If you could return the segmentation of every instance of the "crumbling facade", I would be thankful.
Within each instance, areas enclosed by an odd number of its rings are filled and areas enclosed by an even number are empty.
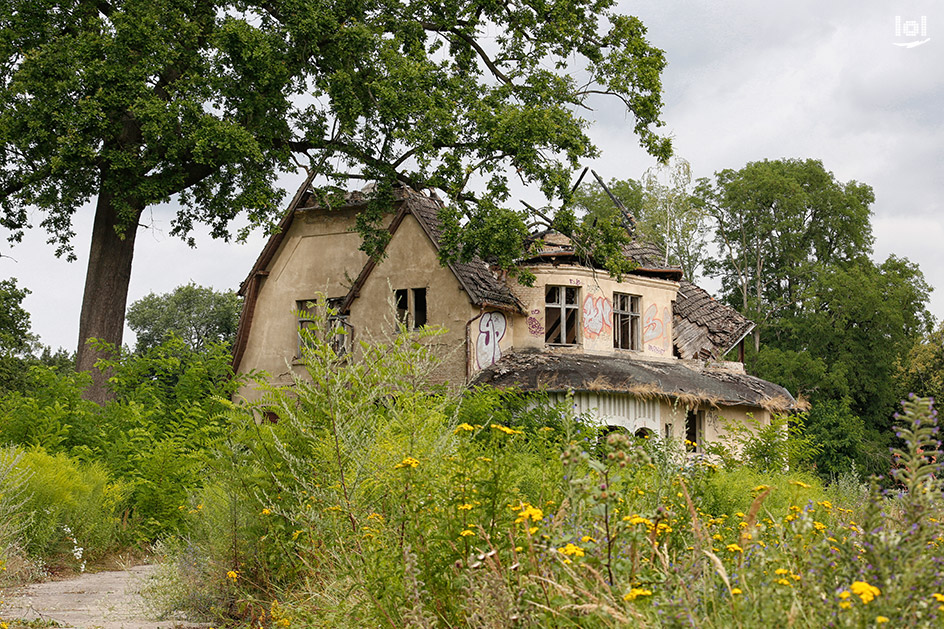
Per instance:
[[[495,273],[480,259],[443,266],[439,263],[440,224],[438,199],[401,187],[386,226],[392,235],[381,262],[371,260],[359,250],[360,236],[352,229],[367,200],[357,193],[349,195],[341,208],[317,207],[308,189],[300,190],[239,291],[245,300],[234,352],[236,371],[265,370],[275,381],[286,380],[292,370],[302,374],[298,329],[305,326],[305,304],[323,294],[337,312],[336,325],[344,327],[337,350],[346,352],[351,341],[385,337],[395,332],[398,319],[409,326],[434,325],[447,331],[431,340],[443,364],[439,372],[443,381],[547,391],[554,398],[569,400],[577,412],[628,431],[688,440],[697,451],[707,441],[723,438],[731,421],[768,423],[771,413],[788,409],[795,403],[786,389],[746,374],[741,363],[720,360],[752,331],[754,324],[683,278],[680,269],[662,264],[658,249],[635,242],[624,251],[637,267],[619,280],[581,261],[567,238],[550,232],[521,264],[537,278],[531,287]]]

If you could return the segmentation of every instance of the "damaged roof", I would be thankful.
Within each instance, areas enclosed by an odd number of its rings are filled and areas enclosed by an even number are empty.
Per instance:
[[[755,324],[732,308],[710,296],[706,291],[686,280],[681,280],[676,299],[673,308],[673,341],[682,359],[705,359],[720,358],[747,336],[754,329]]]
[[[481,258],[476,256],[467,262],[455,262],[448,265],[453,271],[474,304],[493,307],[523,313],[525,308],[512,293],[506,283],[498,278]],[[440,200],[409,190],[408,201],[408,210],[418,221],[439,252],[442,232],[442,225],[438,215],[442,205]]]
[[[238,366],[246,346],[253,319],[260,281],[268,274],[268,268],[298,214],[317,209],[310,186],[311,180],[310,176],[298,190],[289,205],[286,213],[267,242],[246,279],[241,283],[238,294],[245,298],[239,321],[233,353],[233,364]],[[511,292],[507,285],[495,275],[484,261],[474,256],[470,261],[462,263],[449,263],[449,267],[453,272],[474,305],[491,307],[519,313],[524,313],[523,305]],[[438,252],[440,248],[441,224],[437,213],[442,206],[441,200],[415,191],[405,186],[393,189],[395,203],[391,209],[396,213],[388,229],[391,234],[395,232],[407,214],[413,214]],[[359,290],[376,265],[376,261],[371,258],[360,272],[358,277],[344,301],[342,310],[347,310],[358,294]],[[349,192],[339,209],[365,206],[370,199],[361,192]]]
[[[663,250],[655,244],[639,240],[634,240],[623,246],[623,253],[638,265],[631,274],[663,278],[679,282],[679,289],[673,308],[673,341],[679,356],[684,359],[717,359],[725,355],[753,330],[755,324],[729,306],[714,299],[704,290],[684,278],[680,267],[667,264]],[[579,264],[571,240],[564,235],[553,231],[539,235],[543,246],[529,257],[527,261],[546,260],[565,260]]]
[[[785,411],[796,406],[796,400],[785,388],[737,370],[723,367],[713,367],[697,361],[656,361],[622,357],[571,353],[553,353],[536,350],[519,350],[506,355],[477,375],[473,384],[486,384],[502,388],[518,387],[526,391],[595,391],[630,394],[641,397],[670,399],[689,404],[706,404],[714,406],[730,406],[745,405],[761,407],[773,411]]]

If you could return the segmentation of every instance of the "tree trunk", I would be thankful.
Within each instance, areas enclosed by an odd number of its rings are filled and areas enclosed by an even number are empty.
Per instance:
[[[96,368],[94,363],[100,358],[108,357],[108,353],[95,350],[87,343],[90,338],[99,339],[121,348],[128,289],[130,281],[134,245],[140,211],[136,212],[128,227],[120,232],[116,231],[119,219],[110,193],[102,191],[98,196],[80,322],[76,364],[77,371],[91,371],[93,383],[83,396],[87,399],[102,404],[112,397],[106,386],[109,375]]]

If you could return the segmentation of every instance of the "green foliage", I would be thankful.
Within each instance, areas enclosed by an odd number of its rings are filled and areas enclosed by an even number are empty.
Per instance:
[[[807,428],[808,418],[806,413],[780,414],[772,414],[769,422],[760,422],[749,413],[746,422],[724,420],[727,437],[706,447],[706,451],[713,457],[717,457],[728,466],[746,466],[763,473],[783,474],[790,470],[804,470],[821,451],[821,446]]]
[[[818,473],[824,478],[833,479],[856,466],[861,470],[868,470],[865,450],[865,427],[861,419],[853,413],[848,399],[844,400],[826,400],[814,403],[808,415],[807,428],[810,437],[820,444],[820,450],[813,458]]]
[[[443,261],[479,255],[509,269],[525,250],[525,214],[508,208],[509,176],[535,186],[549,199],[567,197],[571,173],[581,158],[597,155],[579,111],[607,95],[622,103],[644,150],[663,160],[671,154],[670,140],[658,135],[664,54],[649,44],[641,21],[614,12],[614,0],[583,0],[546,6],[461,1],[442,6],[419,1],[302,4],[292,1],[183,3],[125,0],[76,6],[71,2],[15,0],[0,11],[0,224],[20,240],[32,208],[38,208],[58,254],[72,254],[73,214],[95,196],[97,225],[93,238],[83,336],[114,334],[106,324],[120,323],[128,272],[116,273],[108,264],[131,267],[134,234],[146,208],[176,199],[172,233],[188,239],[196,223],[206,223],[214,237],[229,237],[231,220],[246,211],[250,228],[272,222],[284,193],[276,187],[277,174],[297,171],[296,156],[304,155],[312,174],[326,178],[325,195],[353,175],[380,183],[357,224],[367,253],[379,256],[386,240],[383,217],[392,208],[392,186],[403,181],[415,189],[440,188],[453,202],[444,213]],[[92,365],[83,340],[79,350],[80,368]],[[571,76],[566,67],[579,65],[584,78]]]
[[[35,338],[30,332],[30,315],[22,307],[22,300],[31,292],[27,289],[19,287],[15,278],[0,280],[0,357],[19,356],[27,354],[32,348]]]
[[[121,486],[125,500],[121,503],[123,527],[121,541],[154,539],[166,533],[185,530],[189,523],[188,502],[191,494],[202,486],[213,443],[224,437],[228,425],[221,414],[239,382],[233,379],[227,347],[214,344],[202,352],[191,351],[181,339],[173,337],[141,354],[124,354],[103,363],[117,398],[103,408],[81,397],[90,380],[89,375],[35,365],[28,371],[26,391],[0,396],[0,443],[43,449],[52,457],[70,457],[68,461],[100,467]],[[61,549],[53,544],[39,541],[32,546],[45,551]],[[52,535],[53,531],[33,529],[30,536]]]
[[[896,386],[901,395],[912,393],[919,396],[944,399],[944,323],[940,323],[934,331],[919,338],[911,348],[906,356],[901,357],[896,367]]]
[[[657,245],[666,253],[666,263],[681,266],[685,277],[694,283],[708,258],[706,233],[708,217],[704,206],[694,200],[690,165],[685,159],[677,158],[671,162],[649,170],[643,177],[643,210],[639,219],[639,231],[644,239]]]
[[[104,467],[98,463],[82,463],[61,453],[52,456],[39,449],[19,453],[15,466],[16,474],[22,484],[25,501],[21,511],[28,517],[23,533],[27,550],[33,555],[44,556],[57,552],[72,555],[78,563],[107,551],[117,539],[120,520],[118,516],[124,508],[129,491],[127,483],[112,481]]]
[[[241,300],[234,291],[219,292],[192,283],[179,286],[169,293],[159,294],[151,293],[130,305],[126,316],[127,324],[137,334],[136,351],[140,353],[158,345],[172,335],[182,338],[191,350],[199,352],[216,343],[231,345],[235,338],[241,306]]]
[[[385,343],[360,346],[355,354],[338,357],[319,333],[316,321],[307,348],[307,375],[284,387],[260,383],[260,397],[246,408],[231,407],[235,428],[212,464],[213,480],[189,503],[194,535],[175,552],[181,591],[195,605],[252,625],[263,619],[300,626],[768,626],[792,615],[808,626],[870,626],[882,615],[898,626],[935,626],[941,619],[940,533],[934,524],[943,515],[936,466],[936,420],[925,401],[906,404],[901,497],[866,491],[847,474],[826,488],[808,473],[796,472],[798,463],[820,454],[796,422],[791,437],[785,418],[778,418],[751,440],[745,430],[738,454],[751,465],[742,465],[731,455],[724,468],[669,441],[633,439],[617,430],[598,441],[596,432],[560,409],[536,408],[517,393],[480,388],[459,400],[424,384],[435,369],[423,337],[404,330]],[[844,410],[825,408],[816,417]]]
[[[715,182],[700,180],[696,192],[699,202],[714,219],[716,241],[723,255],[708,270],[720,273],[725,300],[764,328],[769,318],[802,306],[807,290],[823,268],[867,258],[873,239],[869,220],[874,196],[870,187],[853,181],[841,183],[817,160],[783,160],[751,162],[739,171],[727,169],[715,174]]]

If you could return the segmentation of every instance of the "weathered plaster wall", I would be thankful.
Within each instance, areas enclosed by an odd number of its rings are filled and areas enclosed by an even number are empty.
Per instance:
[[[436,381],[464,384],[466,380],[467,353],[465,347],[466,323],[481,312],[474,306],[451,270],[439,263],[437,251],[417,220],[411,215],[407,215],[389,243],[384,260],[375,267],[352,304],[349,321],[354,327],[355,339],[376,340],[387,338],[396,330],[393,303],[393,291],[397,289],[427,288],[427,319],[429,324],[440,326],[447,331],[426,341],[435,346],[442,361],[441,366],[436,372]],[[479,331],[473,327],[473,335]]]
[[[580,351],[588,353],[609,354],[625,353],[648,358],[672,358],[672,304],[678,289],[678,282],[630,275],[624,276],[624,282],[617,282],[607,274],[578,266],[562,265],[557,267],[545,266],[530,267],[537,277],[534,286],[529,287],[513,284],[512,289],[526,307],[528,313],[515,328],[514,347],[545,348],[545,289],[546,285],[575,286],[579,289],[580,327],[577,346],[573,348],[555,348],[555,351]],[[640,315],[641,351],[614,349],[613,344],[612,313],[614,291],[641,297]]]
[[[239,365],[240,371],[263,370],[271,374],[276,381],[288,381],[290,369],[302,374],[303,367],[295,361],[298,343],[296,309],[296,301],[312,299],[320,292],[329,298],[345,296],[349,282],[345,275],[355,278],[367,261],[367,256],[359,251],[360,236],[350,231],[354,224],[356,211],[352,209],[330,211],[324,210],[300,211],[290,227],[278,251],[265,270],[269,273],[261,283],[245,352]],[[250,391],[241,391],[243,395],[251,396]]]
[[[699,449],[710,443],[723,441],[727,447],[734,447],[735,443],[730,440],[732,432],[730,428],[738,423],[753,430],[770,424],[770,412],[764,409],[746,406],[724,406],[719,408],[706,408],[702,407],[705,411],[702,442]],[[684,404],[672,405],[666,404],[663,408],[663,435],[666,424],[671,424],[671,437],[680,440],[684,440],[686,435],[686,423],[688,408]]]
[[[564,393],[551,393],[550,398],[555,404],[567,400],[576,416],[588,415],[604,425],[621,427],[632,433],[644,428],[659,438],[667,437],[682,442],[686,437],[686,424],[689,408],[683,403],[657,398],[642,398],[622,393],[581,391],[568,395]],[[739,422],[746,427],[753,429],[769,425],[770,415],[765,409],[742,406],[705,407],[701,406],[695,410],[704,410],[702,441],[699,445],[701,451],[708,443],[724,441],[726,446],[731,447],[735,445],[730,439],[731,432],[729,428]]]

